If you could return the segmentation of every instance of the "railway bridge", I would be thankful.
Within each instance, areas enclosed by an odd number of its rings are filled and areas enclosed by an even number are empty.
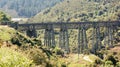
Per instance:
[[[56,34],[55,29],[59,29],[58,36],[59,34],[59,40],[58,38],[59,43],[59,47],[66,50],[68,52],[70,52],[69,45],[69,36],[70,36],[68,32],[69,29],[78,30],[77,37],[77,42],[78,46],[77,48],[79,53],[81,53],[85,50],[83,49],[87,49],[89,48],[88,44],[88,40],[86,31],[91,28],[94,31],[91,31],[92,35],[91,39],[92,41],[92,45],[91,43],[92,49],[91,51],[95,53],[95,51],[101,49],[101,46],[104,45],[108,45],[109,47],[113,46],[114,37],[115,31],[120,30],[120,23],[119,21],[115,21],[111,22],[109,21],[105,21],[107,22],[65,22],[67,23],[63,22],[59,22],[45,23],[36,23],[22,24],[18,24],[18,23],[10,25],[20,31],[26,31],[27,35],[31,37],[37,37],[38,32],[37,34],[36,30],[40,30],[42,29],[46,32],[42,33],[44,34],[44,46],[53,47],[55,47],[56,46],[55,37]],[[102,37],[100,36],[108,37],[104,40],[104,44],[101,43]],[[106,29],[105,31],[101,31],[101,28],[105,28]],[[104,34],[101,34],[102,33]]]

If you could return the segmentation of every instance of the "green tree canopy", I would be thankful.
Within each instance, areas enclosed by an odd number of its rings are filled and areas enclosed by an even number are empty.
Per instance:
[[[0,22],[3,22],[10,21],[10,17],[5,14],[4,12],[0,11]]]

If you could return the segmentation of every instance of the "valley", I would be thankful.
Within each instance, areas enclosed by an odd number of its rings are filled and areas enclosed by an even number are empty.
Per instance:
[[[120,67],[120,57],[119,59],[120,53],[120,1],[118,0],[50,0],[35,0],[37,1],[29,0],[19,0],[21,1],[15,0],[0,0],[0,67],[54,67]]]

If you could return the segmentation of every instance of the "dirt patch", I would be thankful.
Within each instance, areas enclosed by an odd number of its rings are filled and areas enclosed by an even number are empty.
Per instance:
[[[120,50],[120,44],[119,46],[115,46],[115,47],[110,49],[110,51],[115,52],[119,52]]]

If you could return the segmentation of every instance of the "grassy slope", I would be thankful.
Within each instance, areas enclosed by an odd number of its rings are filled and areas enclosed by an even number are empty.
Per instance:
[[[19,32],[14,29],[7,26],[0,26],[0,51],[1,49],[0,54],[0,66],[3,65],[5,65],[1,67],[4,67],[8,66],[12,67],[11,66],[14,67],[14,65],[18,65],[18,63],[20,63],[19,65],[21,65],[23,67],[30,67],[27,65],[30,65],[32,63],[36,65],[34,66],[33,67],[37,66],[40,67],[54,67],[59,64],[60,65],[62,64],[58,62],[58,63],[57,65],[56,60],[59,60],[55,58],[54,55],[50,54],[51,52],[44,47],[44,49],[41,45],[40,47],[41,44],[41,42],[38,42],[37,40],[37,42],[30,38]],[[14,42],[15,45],[11,44]],[[50,57],[53,57],[51,60]],[[36,45],[40,44],[39,46]],[[16,62],[13,64],[11,63]],[[21,59],[18,58],[21,57]],[[14,41],[11,40],[13,39]],[[33,46],[30,45],[35,45]],[[27,64],[25,63],[28,62]],[[19,62],[17,62],[18,60]],[[20,44],[22,45],[19,45]],[[17,46],[18,45],[20,46]],[[4,59],[6,60],[3,60]]]
[[[9,48],[3,47],[1,48],[0,49],[0,67],[30,67],[32,63],[32,60],[30,60],[25,56],[21,53],[13,50]]]
[[[16,31],[12,28],[10,28],[7,26],[0,26],[0,40],[7,41],[11,39],[13,37],[14,37]]]
[[[62,21],[66,22],[66,21],[70,22],[75,21],[73,22],[84,21],[97,21],[101,20],[101,21],[105,20],[103,21],[110,20],[119,20],[118,14],[120,14],[120,10],[119,5],[120,7],[120,1],[118,0],[108,0],[111,2],[106,2],[105,4],[104,0],[99,1],[101,2],[97,2],[89,1],[89,2],[86,0],[66,0],[63,2],[58,4],[51,8],[45,10],[36,15],[35,17],[31,18],[30,22],[31,21],[36,22],[55,22]]]
[[[93,63],[94,63],[95,59],[100,59],[100,58],[92,54],[88,55],[86,55],[80,54],[78,58],[78,54],[69,54],[68,56],[70,57],[64,58],[59,58],[59,61],[57,62],[62,62],[68,66],[66,67],[86,67],[87,64],[88,66]],[[92,61],[92,62],[89,61],[84,59],[84,57],[90,57],[86,59],[88,59]]]

